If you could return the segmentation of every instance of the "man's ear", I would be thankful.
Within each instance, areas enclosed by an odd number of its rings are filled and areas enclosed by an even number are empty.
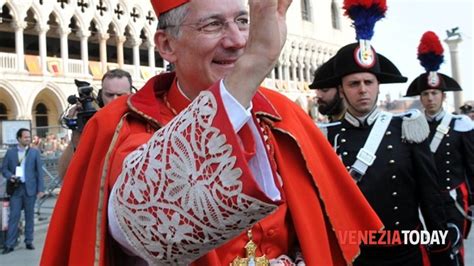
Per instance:
[[[156,32],[154,37],[156,48],[160,54],[163,59],[173,64],[176,60],[176,56],[174,47],[174,43],[175,39],[164,31],[165,30],[158,29]]]

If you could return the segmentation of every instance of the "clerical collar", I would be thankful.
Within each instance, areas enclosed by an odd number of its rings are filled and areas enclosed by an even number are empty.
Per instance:
[[[446,112],[445,112],[443,108],[441,108],[438,113],[437,113],[434,115],[430,115],[426,113],[426,111],[425,110],[425,115],[428,122],[439,121],[443,118]]]
[[[191,102],[191,100],[186,96],[182,90],[179,85],[179,83],[176,78],[175,78],[167,95],[166,99],[170,105],[169,108],[171,108],[173,112],[176,112],[175,115],[180,112],[188,106]]]
[[[376,120],[380,112],[380,111],[377,107],[373,107],[375,108],[368,114],[364,116],[360,117],[355,116],[350,113],[348,110],[345,114],[344,119],[349,122],[349,123],[355,127],[361,127],[366,124],[366,125],[371,126]]]

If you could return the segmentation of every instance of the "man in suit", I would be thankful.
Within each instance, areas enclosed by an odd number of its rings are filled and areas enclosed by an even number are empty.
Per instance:
[[[10,214],[8,222],[8,226],[7,237],[3,254],[7,254],[13,251],[18,234],[18,225],[22,209],[24,209],[26,222],[25,231],[25,240],[26,248],[30,250],[34,249],[33,243],[34,219],[34,207],[37,196],[42,198],[44,190],[42,163],[39,150],[29,147],[31,140],[31,134],[29,129],[22,128],[17,131],[16,138],[17,136],[18,145],[9,149],[4,157],[2,167],[2,173],[4,177],[8,179],[8,182],[17,183],[16,189],[10,194]]]

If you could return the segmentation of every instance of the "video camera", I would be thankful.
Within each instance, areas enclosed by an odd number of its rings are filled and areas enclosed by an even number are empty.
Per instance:
[[[78,106],[77,118],[68,118],[67,115],[63,114],[62,119],[62,123],[67,128],[81,132],[87,122],[95,113],[97,111],[93,104],[95,98],[93,95],[93,87],[88,82],[82,81],[75,79],[75,83],[78,88],[78,96],[74,95],[70,95],[67,100],[69,104]]]

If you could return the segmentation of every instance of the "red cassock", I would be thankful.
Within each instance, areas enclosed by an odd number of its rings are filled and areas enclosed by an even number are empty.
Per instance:
[[[152,78],[137,94],[119,98],[101,110],[88,122],[65,178],[63,186],[52,217],[40,265],[118,265],[127,261],[127,256],[109,234],[107,212],[109,197],[119,223],[135,253],[152,264],[163,265],[188,261],[193,265],[228,265],[236,256],[245,257],[244,247],[248,240],[247,229],[252,229],[253,239],[258,246],[257,255],[272,258],[291,253],[297,245],[307,265],[350,265],[359,253],[359,244],[338,238],[338,232],[351,231],[380,230],[383,226],[353,181],[325,138],[303,110],[285,97],[271,90],[260,88],[253,100],[252,116],[261,134],[281,197],[279,201],[272,201],[262,192],[249,169],[248,160],[255,155],[255,142],[247,125],[235,133],[223,105],[218,84],[203,92],[190,104],[177,90],[174,74],[163,74]]]

